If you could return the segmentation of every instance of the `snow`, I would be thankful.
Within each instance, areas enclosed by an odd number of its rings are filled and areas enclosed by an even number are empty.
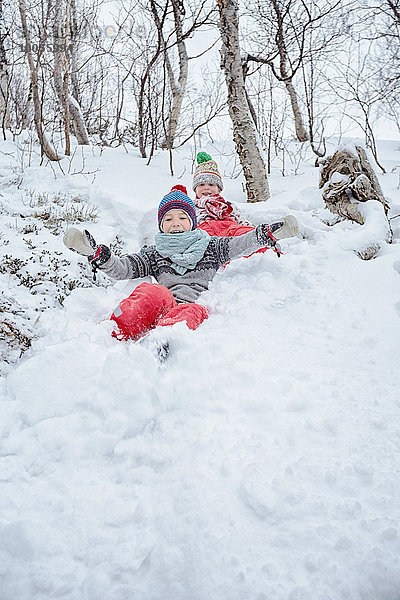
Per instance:
[[[330,177],[330,182],[334,184],[345,183],[347,183],[349,180],[349,176],[341,173],[335,172],[332,175],[331,179]]]
[[[330,226],[333,217],[324,209],[311,156],[298,176],[271,175],[272,198],[266,203],[240,206],[253,223],[270,222],[289,212],[299,220],[301,235],[281,243],[284,254],[279,258],[271,252],[233,261],[216,276],[201,301],[212,309],[210,318],[196,331],[189,331],[183,323],[170,328],[171,355],[162,367],[146,346],[112,339],[110,313],[138,282],[114,282],[100,275],[98,286],[91,285],[88,269],[86,287],[73,289],[60,306],[49,280],[35,296],[12,274],[1,274],[2,294],[16,299],[36,336],[30,349],[19,359],[5,366],[0,401],[0,600],[71,598],[75,600],[173,600],[396,600],[400,590],[399,467],[400,222],[392,219],[393,244],[384,243],[388,228],[376,201],[364,206],[365,226],[345,222]],[[12,141],[0,147],[2,223],[1,253],[27,260],[44,249],[68,262],[60,266],[59,276],[83,277],[84,262],[62,246],[63,225],[55,235],[45,227],[30,236],[20,232],[26,221],[28,190],[79,195],[101,211],[97,221],[73,225],[88,228],[99,242],[110,243],[118,234],[125,252],[138,251],[144,236],[151,236],[151,220],[160,199],[178,179],[168,175],[168,156],[160,153],[148,167],[133,149],[85,150],[83,170],[78,152],[71,166],[63,159],[65,176],[35,163],[18,172]],[[399,144],[386,142],[380,147],[388,173],[379,179],[394,216],[400,214],[396,169],[399,163]],[[176,171],[190,190],[189,159],[183,151],[176,158]],[[381,247],[375,260],[361,261],[354,251],[380,240]],[[238,202],[243,199],[239,180],[225,181],[226,197]],[[26,266],[31,275],[38,272],[37,260]]]

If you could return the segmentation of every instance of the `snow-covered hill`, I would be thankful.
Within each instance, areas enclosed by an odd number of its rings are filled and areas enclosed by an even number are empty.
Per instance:
[[[298,176],[271,176],[272,199],[264,204],[242,206],[253,223],[267,222],[289,212],[298,218],[302,235],[283,243],[284,255],[278,259],[272,252],[234,261],[217,275],[201,301],[211,308],[211,317],[194,333],[181,324],[170,329],[171,355],[162,367],[146,346],[113,340],[108,317],[118,302],[132,291],[135,281],[113,283],[104,276],[93,286],[85,263],[62,246],[61,235],[68,223],[40,216],[41,206],[52,212],[54,198],[72,223],[88,227],[98,240],[125,252],[138,250],[142,239],[151,234],[151,220],[158,202],[177,180],[168,175],[168,158],[160,154],[148,168],[134,151],[107,150],[100,156],[88,149],[83,167],[70,167],[81,173],[54,176],[51,168],[35,166],[19,169],[13,142],[1,144],[1,280],[5,317],[34,339],[21,360],[9,354],[4,370],[0,408],[0,600],[44,600],[50,598],[94,600],[397,600],[400,596],[400,427],[400,367],[400,218],[391,220],[395,238],[372,261],[361,261],[353,250],[379,236],[380,221],[371,208],[369,226],[324,224],[332,218],[323,208],[311,155]],[[398,182],[399,149],[394,142],[380,148],[389,174],[379,178],[392,207],[391,216],[400,214]],[[177,157],[177,170],[190,190],[190,158],[184,154]],[[241,202],[240,182],[225,179],[226,197]]]

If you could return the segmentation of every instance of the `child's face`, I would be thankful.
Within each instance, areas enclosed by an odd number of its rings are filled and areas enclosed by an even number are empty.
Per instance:
[[[162,221],[161,227],[164,233],[179,233],[183,232],[190,231],[192,227],[192,222],[186,212],[180,209],[170,209],[165,215]]]
[[[197,198],[201,198],[202,196],[206,196],[219,194],[220,190],[218,186],[219,185],[214,184],[205,183],[197,185],[195,190],[196,196]]]

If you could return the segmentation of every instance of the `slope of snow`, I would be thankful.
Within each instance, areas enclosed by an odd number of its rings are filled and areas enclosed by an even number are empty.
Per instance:
[[[171,355],[163,367],[145,346],[113,340],[108,317],[119,300],[131,292],[136,282],[113,282],[104,278],[99,287],[75,288],[60,307],[55,304],[41,313],[36,325],[39,335],[26,355],[4,378],[0,406],[1,455],[0,534],[0,600],[71,598],[75,600],[270,600],[397,600],[400,591],[399,460],[400,233],[393,218],[394,244],[382,246],[376,259],[363,263],[352,250],[382,235],[380,216],[368,208],[369,228],[345,223],[329,228],[317,186],[317,171],[306,164],[301,176],[284,178],[272,177],[273,198],[263,205],[242,206],[254,223],[272,220],[290,211],[298,218],[302,235],[282,243],[284,254],[278,259],[272,252],[234,261],[218,274],[200,301],[211,308],[211,317],[194,333],[181,323],[170,329]],[[100,169],[93,184],[81,174],[53,179],[37,167],[28,168],[19,188],[80,191],[102,210],[98,222],[88,226],[98,240],[107,244],[117,233],[125,242],[124,252],[138,250],[144,222],[173,183],[161,154],[148,169],[137,156],[114,150],[101,157],[87,156],[85,169]],[[380,179],[395,216],[400,210],[395,172]],[[48,249],[61,252],[74,269],[80,260],[62,248],[60,236],[47,236]],[[227,197],[240,201],[240,184],[227,181]],[[388,164],[397,165],[393,144],[385,147]],[[3,192],[10,202],[17,197],[9,185]],[[18,293],[12,276],[8,284]]]

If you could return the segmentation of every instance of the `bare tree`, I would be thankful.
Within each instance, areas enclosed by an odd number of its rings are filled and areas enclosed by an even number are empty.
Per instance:
[[[213,118],[228,109],[233,125],[235,142],[247,183],[249,200],[264,199],[269,196],[267,175],[275,164],[285,175],[293,159],[298,162],[287,142],[288,134],[295,127],[297,139],[308,139],[317,156],[324,155],[324,123],[328,117],[340,124],[351,119],[365,132],[366,144],[378,160],[375,147],[376,123],[380,116],[389,117],[400,127],[399,20],[398,0],[358,3],[354,0],[258,0],[246,5],[239,38],[237,0],[220,0],[212,5],[204,0],[121,0],[115,35],[108,37],[101,25],[101,0],[21,0],[20,9],[25,45],[21,50],[20,28],[13,27],[12,0],[0,0],[0,15],[4,16],[0,32],[0,120],[15,133],[34,124],[45,154],[52,151],[44,135],[65,136],[67,153],[73,132],[82,145],[90,140],[106,145],[125,144],[139,145],[142,156],[150,160],[157,148],[169,148],[172,163],[172,150],[200,135],[214,136]],[[223,108],[221,87],[208,68],[208,81],[191,80],[191,65],[207,64],[206,48],[196,56],[190,56],[188,40],[194,32],[216,20],[212,10],[218,11],[222,49],[223,71],[213,67],[228,84],[228,101]],[[266,170],[258,144],[265,150]],[[26,82],[26,64],[29,68],[30,82]],[[205,40],[200,30],[197,40]]]
[[[400,132],[400,5],[399,0],[384,0],[379,3],[370,5],[363,14],[363,27],[359,28],[359,39],[371,41],[371,51],[368,56],[371,72],[375,74],[369,83],[379,94],[379,111],[389,117],[397,126]]]
[[[172,149],[176,133],[187,83],[188,75],[188,55],[186,47],[183,29],[183,18],[185,14],[185,9],[182,0],[171,0],[174,19],[178,56],[179,70],[178,79],[176,80],[167,49],[166,44],[164,48],[165,52],[165,63],[172,96],[172,104],[166,128],[166,132],[165,139],[162,145],[168,149]],[[153,0],[151,1],[153,6]]]
[[[8,33],[5,27],[3,19],[3,0],[0,0],[0,122],[3,132],[4,140],[5,138],[5,130],[9,128],[10,124],[9,102],[10,88],[10,81],[5,44]]]
[[[308,59],[302,62],[301,69],[303,83],[305,106],[307,117],[309,142],[312,150],[316,156],[321,158],[326,152],[325,127],[325,121],[332,117],[332,112],[329,102],[323,102],[327,96],[325,86],[326,72],[329,71],[331,59],[335,57],[330,56],[326,46],[323,51],[316,54],[312,51],[314,45],[314,31],[311,31],[307,39],[308,51]]]
[[[65,7],[65,15],[63,15],[64,11],[64,4],[62,0],[56,0],[53,30],[53,44],[54,66],[53,75],[56,92],[60,102],[64,122],[65,144],[65,154],[70,156],[70,117],[68,91],[68,87],[69,69],[67,63],[66,47],[68,42],[68,33],[70,17],[70,1],[66,0]]]
[[[42,103],[39,89],[38,64],[34,62],[32,50],[30,30],[27,21],[25,0],[19,0],[19,9],[21,20],[22,28],[25,40],[26,49],[26,53],[30,74],[34,112],[34,121],[42,152],[52,161],[58,161],[60,158],[50,145],[44,131],[42,121]]]
[[[163,53],[164,47],[162,32],[163,24],[167,16],[167,3],[160,18],[160,29],[157,30],[157,40],[156,45],[148,62],[143,72],[140,77],[140,81],[138,99],[138,124],[139,146],[140,151],[143,158],[147,157],[146,145],[149,128],[154,132],[154,121],[152,117],[151,109],[152,103],[148,101],[151,97],[151,89],[152,91],[151,79],[152,71],[158,60]],[[153,145],[154,143],[154,135],[153,137]]]
[[[210,23],[216,8],[212,5],[208,10],[206,0],[202,0],[202,2],[194,7],[190,6],[190,3],[185,7],[183,0],[171,0],[173,19],[173,37],[169,36],[164,48],[165,54],[165,63],[171,95],[172,96],[170,106],[169,113],[166,120],[165,128],[166,132],[163,147],[169,149],[173,148],[178,129],[178,124],[181,117],[183,103],[185,98],[188,80],[188,75],[189,61],[197,57],[189,57],[186,46],[186,40],[196,31],[205,25]],[[175,75],[173,65],[170,58],[170,52],[176,48],[178,68],[178,76]],[[207,53],[208,48],[200,54],[203,55]]]
[[[249,17],[255,24],[253,32],[246,36],[246,47],[250,48],[244,60],[268,66],[277,80],[283,84],[290,100],[297,139],[301,142],[310,140],[310,133],[303,117],[299,95],[300,83],[295,81],[306,61],[312,56],[316,56],[328,49],[340,32],[339,25],[343,0],[324,0],[318,3],[312,0],[259,0],[254,8],[249,13]],[[312,32],[319,32],[314,36],[312,48],[308,42]]]
[[[73,124],[78,143],[84,145],[89,145],[89,140],[88,135],[81,108],[78,103],[78,99],[73,97],[69,90],[70,86],[71,72],[71,51],[75,59],[76,48],[75,47],[78,42],[77,28],[76,5],[70,0],[55,0],[55,10],[53,30],[53,54],[54,58],[53,75],[55,88],[63,113],[65,137],[65,154],[70,156],[70,131],[71,119]],[[75,90],[77,86],[76,77],[75,79]],[[71,39],[71,31],[73,35],[73,39]],[[75,67],[76,69],[76,60],[74,60]]]
[[[302,41],[300,40],[299,48],[300,54],[296,64],[293,64],[290,59],[288,47],[286,42],[288,25],[287,20],[291,26],[290,11],[290,1],[285,4],[278,0],[268,0],[262,6],[260,4],[262,19],[268,23],[270,31],[270,38],[275,40],[275,47],[269,56],[256,55],[249,53],[246,57],[246,62],[251,61],[267,64],[271,69],[276,79],[284,84],[288,93],[291,103],[294,120],[297,139],[301,142],[308,140],[308,134],[305,127],[299,105],[298,96],[293,81],[297,70],[301,63],[302,57]],[[276,59],[279,63],[276,67]]]
[[[290,155],[290,128],[287,124],[290,119],[290,104],[288,96],[282,91],[280,83],[275,79],[270,69],[265,69],[257,63],[256,68],[249,69],[246,81],[246,95],[253,120],[255,115],[257,126],[257,134],[266,156],[267,174],[271,174],[272,164],[279,164],[281,175],[286,176]],[[244,62],[249,68],[251,63]]]
[[[379,66],[369,60],[369,52],[365,51],[366,47],[371,51],[373,42],[364,43],[364,50],[359,43],[348,44],[349,53],[340,60],[335,66],[335,70],[328,79],[331,91],[337,102],[342,104],[342,113],[351,121],[357,124],[360,129],[364,134],[365,144],[372,154],[376,163],[385,174],[385,169],[379,160],[374,128],[374,124],[378,114],[378,108],[381,102],[381,92],[374,83],[379,74]]]
[[[187,118],[182,116],[183,109],[190,112],[190,100],[187,96],[189,57],[186,48],[186,40],[198,29],[209,22],[209,15],[215,8],[207,8],[206,0],[202,0],[200,4],[188,2],[184,5],[182,0],[138,0],[122,5],[117,21],[119,33],[111,54],[120,70],[120,79],[118,121],[123,112],[123,102],[133,96],[137,106],[137,120],[135,132],[142,157],[150,160],[156,147],[162,147],[171,150],[180,143],[179,136],[186,137]]]
[[[221,53],[222,65],[225,73],[228,95],[228,107],[233,127],[233,137],[243,170],[246,182],[247,197],[250,202],[265,201],[270,197],[269,186],[265,166],[257,140],[255,129],[249,112],[245,89],[242,63],[240,54],[239,39],[238,4],[236,0],[218,0],[220,18],[219,25],[222,43]]]
[[[65,63],[66,67],[64,75],[64,82],[65,92],[68,96],[69,110],[72,118],[72,122],[75,135],[79,144],[84,145],[89,145],[89,137],[81,105],[80,90],[78,79],[78,67],[77,54],[80,43],[76,0],[65,0],[65,31],[64,35],[65,43]],[[71,85],[68,84],[71,80]]]

